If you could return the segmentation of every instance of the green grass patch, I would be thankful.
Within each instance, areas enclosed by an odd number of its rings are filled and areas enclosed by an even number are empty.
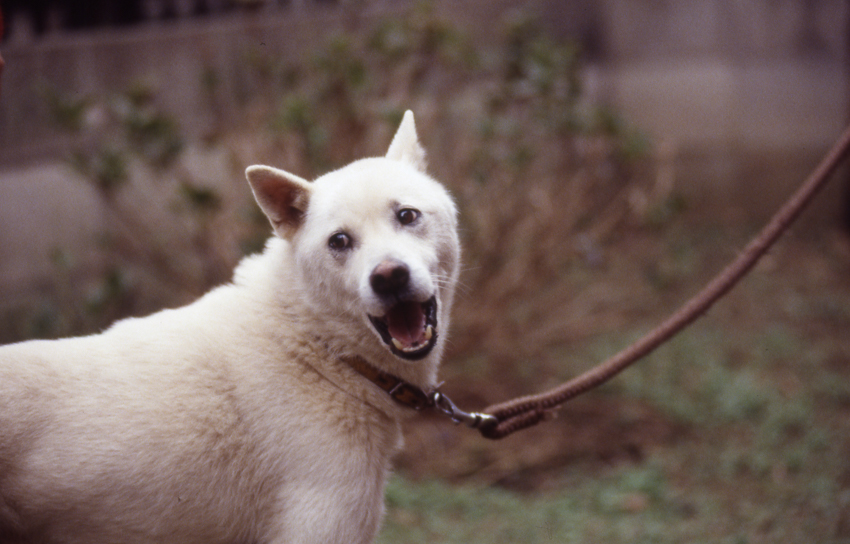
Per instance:
[[[750,335],[747,342],[739,341],[725,329],[702,326],[686,331],[616,378],[609,387],[617,392],[644,399],[662,410],[675,420],[698,425],[731,423],[743,421],[763,421],[805,424],[809,416],[809,399],[804,395],[786,395],[774,380],[770,371],[787,360],[805,358],[806,354],[802,342],[786,329],[771,328],[754,337]],[[590,350],[595,353],[614,353],[612,339],[604,338]]]
[[[564,483],[562,491],[541,495],[529,496],[494,487],[453,486],[442,482],[413,483],[401,477],[393,478],[387,490],[387,518],[378,542],[494,544],[529,542],[541,543],[584,542],[688,542],[695,536],[691,521],[697,511],[712,512],[713,508],[708,504],[695,505],[678,497],[671,491],[663,471],[655,466],[630,466],[616,469],[595,479],[583,479]]]

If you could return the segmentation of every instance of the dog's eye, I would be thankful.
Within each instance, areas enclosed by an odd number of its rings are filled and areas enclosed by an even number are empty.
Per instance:
[[[418,210],[411,208],[405,208],[397,211],[397,217],[399,221],[402,225],[408,225],[414,222],[419,218],[421,214]]]
[[[338,232],[330,236],[328,240],[328,245],[331,249],[336,250],[343,250],[349,248],[351,244],[351,240],[350,236],[343,232]]]

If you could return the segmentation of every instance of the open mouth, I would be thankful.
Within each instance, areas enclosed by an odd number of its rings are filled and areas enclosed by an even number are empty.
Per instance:
[[[400,357],[413,360],[425,357],[435,345],[437,337],[437,303],[434,296],[428,300],[422,303],[414,301],[402,301],[389,308],[383,317],[369,316],[370,321],[382,339],[389,347],[393,353]]]

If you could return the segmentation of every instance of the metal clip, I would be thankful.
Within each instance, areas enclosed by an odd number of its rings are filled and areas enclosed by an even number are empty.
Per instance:
[[[431,395],[431,400],[436,408],[451,418],[455,424],[463,423],[469,427],[477,429],[486,426],[498,424],[498,419],[489,414],[475,412],[469,413],[460,409],[447,397],[438,391],[434,391]]]

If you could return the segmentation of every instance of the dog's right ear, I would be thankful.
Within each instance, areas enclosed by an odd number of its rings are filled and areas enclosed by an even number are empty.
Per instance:
[[[312,189],[310,182],[292,174],[269,166],[255,165],[247,168],[246,175],[257,203],[269,219],[277,233],[282,237],[288,239],[295,233],[302,223],[307,210]]]
[[[422,173],[426,172],[426,157],[425,152],[418,140],[412,111],[407,110],[404,114],[401,122],[386,154],[386,158],[406,162],[410,164]]]

